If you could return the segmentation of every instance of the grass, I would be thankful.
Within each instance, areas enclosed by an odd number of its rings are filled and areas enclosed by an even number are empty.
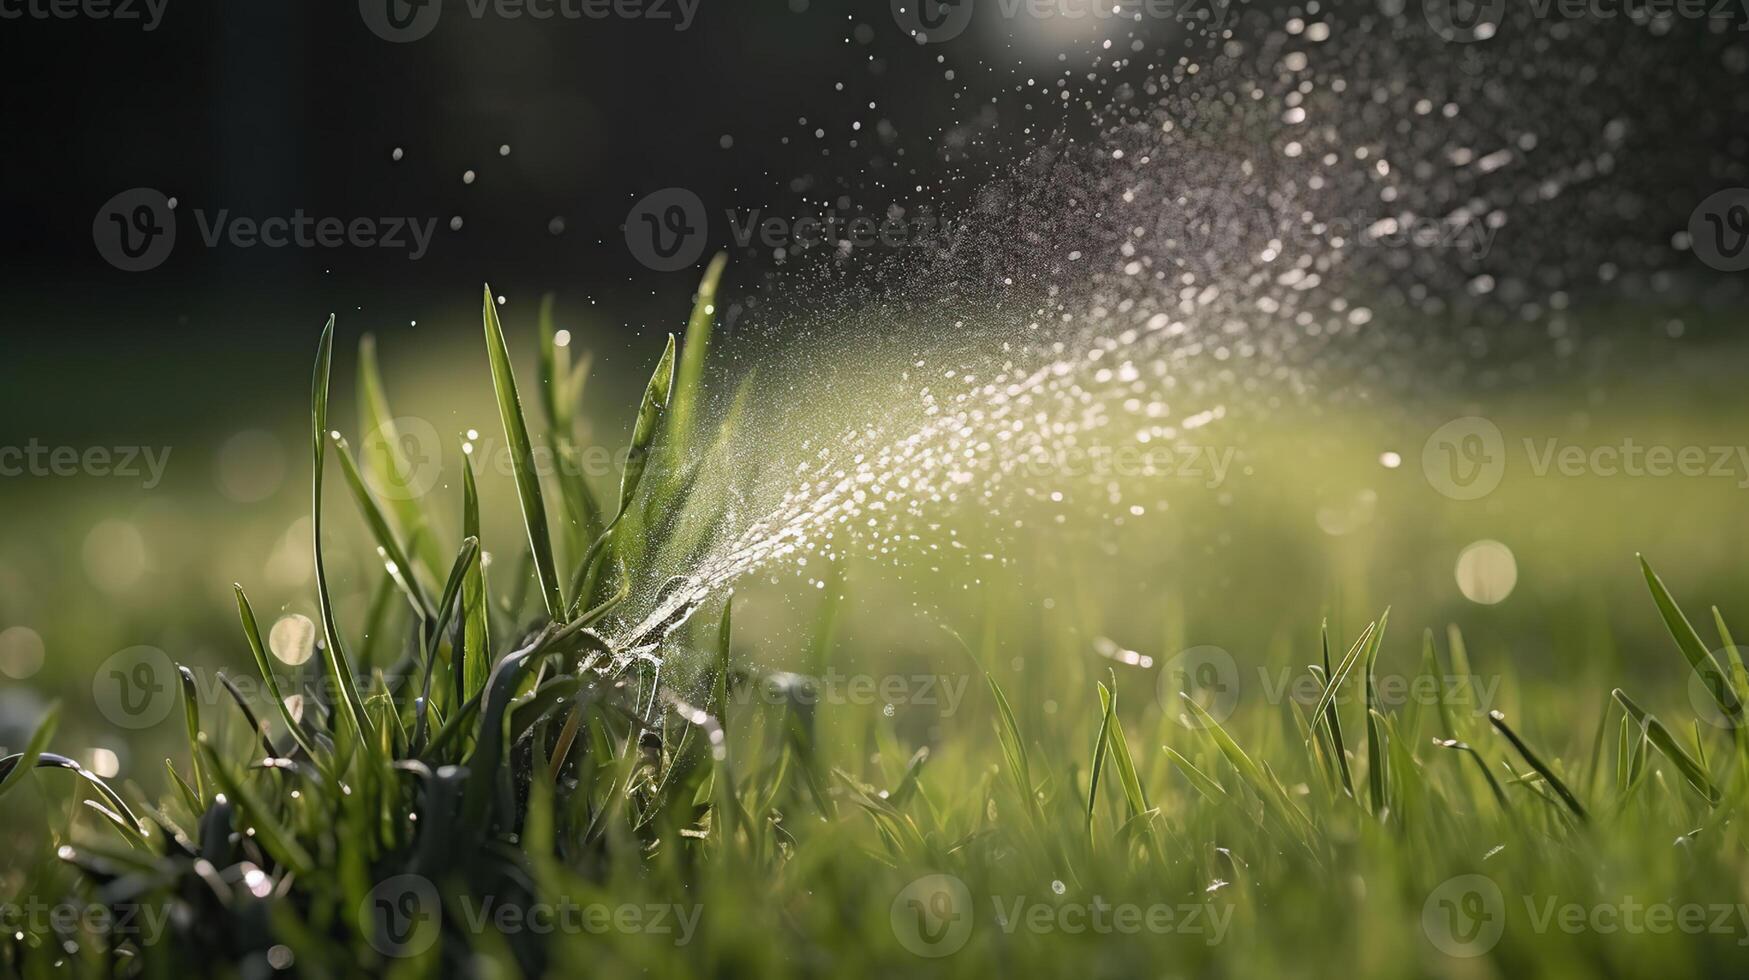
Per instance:
[[[1022,659],[1028,625],[998,605],[935,680],[963,691],[965,711],[932,727],[835,694],[838,608],[822,603],[803,674],[759,671],[731,656],[735,609],[725,597],[675,635],[697,676],[614,645],[604,630],[644,569],[698,546],[695,448],[722,434],[699,431],[718,262],[701,288],[681,346],[670,336],[636,410],[617,494],[605,505],[574,467],[540,474],[523,392],[537,390],[548,443],[562,458],[579,451],[577,405],[589,367],[556,342],[549,305],[541,312],[538,390],[520,386],[490,289],[483,305],[484,338],[525,536],[526,574],[493,575],[472,467],[463,472],[462,513],[445,522],[419,497],[374,492],[412,482],[370,341],[360,346],[359,422],[363,465],[328,415],[335,323],[322,330],[311,392],[312,522],[322,675],[294,686],[280,679],[243,584],[234,589],[240,627],[267,696],[255,703],[226,677],[227,704],[203,703],[185,669],[186,748],[168,762],[172,793],[157,803],[53,752],[54,710],[23,752],[0,760],[0,795],[43,793],[41,848],[11,903],[0,963],[8,975],[479,975],[651,971],[664,975],[991,974],[1234,976],[1723,975],[1749,945],[1749,863],[1739,817],[1749,788],[1749,740],[1740,726],[1749,680],[1716,609],[1721,663],[1648,562],[1640,562],[1654,616],[1672,638],[1668,689],[1704,691],[1722,724],[1651,714],[1628,691],[1596,692],[1595,719],[1548,707],[1507,658],[1472,657],[1459,630],[1419,635],[1419,683],[1435,697],[1393,705],[1378,677],[1390,611],[1348,638],[1309,624],[1285,655],[1310,661],[1313,697],[1222,698],[1203,680],[1157,692],[1153,668],[1078,652]],[[324,561],[324,479],[331,454],[382,563],[382,582],[362,624],[341,622]],[[1480,711],[1471,693],[1487,677],[1526,688],[1512,714]],[[390,605],[404,605],[409,631],[398,645],[382,641]]]

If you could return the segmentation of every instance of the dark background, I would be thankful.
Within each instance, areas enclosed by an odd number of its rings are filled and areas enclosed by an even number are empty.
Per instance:
[[[472,19],[463,0],[450,0],[434,32],[414,43],[390,44],[368,31],[355,2],[169,0],[162,22],[152,33],[125,22],[26,19],[1,22],[10,133],[4,159],[5,257],[0,279],[10,300],[86,337],[146,331],[142,317],[174,317],[179,331],[233,331],[244,322],[312,322],[332,311],[361,310],[390,326],[476,302],[482,279],[501,290],[563,288],[626,313],[613,319],[633,329],[652,291],[688,290],[697,273],[653,274],[637,265],[624,247],[620,226],[636,198],[669,185],[691,188],[716,212],[727,206],[793,209],[794,197],[900,176],[932,181],[933,147],[971,99],[958,97],[979,62],[977,45],[918,46],[901,33],[883,2],[852,5],[814,0],[701,0],[690,30],[648,20]],[[246,216],[414,216],[439,220],[434,245],[420,262],[392,249],[206,248],[199,244],[192,209]],[[91,242],[91,218],[112,194],[143,185],[179,199],[178,242],[171,259],[150,272],[127,274],[105,265]],[[956,59],[974,64],[951,86],[941,76]],[[713,248],[729,245],[723,229],[714,229]]]
[[[5,151],[0,156],[0,365],[8,438],[91,439],[196,425],[273,385],[276,398],[303,388],[315,334],[332,311],[349,337],[368,329],[403,347],[477,321],[481,281],[512,298],[511,322],[551,289],[569,309],[588,311],[611,372],[615,335],[638,353],[683,320],[698,270],[651,273],[629,255],[620,229],[634,200],[669,185],[693,189],[716,216],[727,206],[795,215],[807,199],[854,191],[878,211],[924,183],[932,196],[952,196],[934,179],[943,135],[966,116],[975,75],[1000,88],[1020,67],[983,68],[977,43],[918,46],[899,30],[884,0],[853,5],[825,0],[702,0],[688,31],[670,21],[471,18],[464,0],[450,0],[433,33],[412,43],[389,43],[368,30],[355,0],[167,0],[161,24],[33,17],[0,21],[0,82],[7,94]],[[398,249],[203,246],[193,211],[244,216],[413,217],[438,221],[430,251],[417,262]],[[177,245],[163,266],[135,274],[109,267],[92,244],[92,218],[111,196],[134,187],[152,187],[178,200]],[[729,289],[747,288],[759,262],[736,262]],[[711,251],[730,245],[723,223],[713,221]],[[201,398],[182,390],[198,377]],[[964,63],[953,84],[942,73]]]

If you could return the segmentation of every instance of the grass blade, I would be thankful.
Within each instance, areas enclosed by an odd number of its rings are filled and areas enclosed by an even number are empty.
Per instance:
[[[1588,814],[1577,798],[1566,785],[1554,772],[1516,733],[1507,723],[1502,712],[1495,710],[1490,712],[1489,717],[1494,727],[1510,741],[1519,754],[1554,790],[1563,802],[1582,823],[1588,821]]]
[[[1377,623],[1369,623],[1345,656],[1335,675],[1331,677],[1330,681],[1312,712],[1310,717],[1317,718],[1330,708],[1341,685],[1352,671],[1376,628]]]
[[[308,742],[300,724],[294,719],[273,670],[261,637],[256,617],[241,585],[234,583],[233,588],[246,639],[267,688],[274,700],[283,721],[294,740],[312,760],[318,758],[313,746]]]
[[[58,725],[61,702],[57,701],[49,705],[22,753],[0,760],[0,766],[9,766],[0,779],[0,798],[2,798],[23,780],[24,776],[35,768],[54,735]]]
[[[477,550],[467,570],[462,586],[463,625],[462,648],[457,658],[457,705],[461,704],[483,692],[491,666],[489,606],[485,584],[483,550]],[[463,532],[465,536],[480,540],[480,510],[471,454],[463,453]]]
[[[370,730],[370,722],[364,710],[334,616],[322,547],[322,489],[325,455],[328,439],[327,415],[335,319],[331,314],[321,336],[312,383],[312,534],[315,574],[321,618],[325,637],[324,662],[330,680],[341,695],[340,711],[351,731],[361,737]]]
[[[1704,765],[1690,757],[1658,719],[1644,711],[1621,689],[1617,688],[1611,693],[1615,699],[1644,731],[1647,739],[1675,765],[1692,787],[1704,797],[1711,806],[1717,806],[1722,798]]]
[[[1726,715],[1735,722],[1742,720],[1743,706],[1733,685],[1725,676],[1658,576],[1644,557],[1639,555],[1639,562],[1655,602],[1669,632],[1679,649]]]
[[[348,442],[336,432],[330,436],[341,463],[346,483],[377,545],[379,554],[387,564],[389,574],[406,595],[414,610],[422,619],[429,621],[435,614],[408,554],[397,539],[388,519],[370,492],[351,454]]]
[[[488,285],[484,290],[483,309],[484,328],[496,400],[509,449],[520,504],[545,608],[553,622],[565,622],[565,611],[539,477],[506,343],[491,290]]]
[[[720,279],[728,260],[727,253],[718,253],[710,262],[700,283],[685,333],[666,427],[665,452],[671,463],[670,475],[675,474],[695,435],[694,430],[710,338],[714,327],[716,299]]]
[[[647,466],[651,449],[657,437],[662,416],[670,402],[675,380],[676,339],[670,334],[658,363],[649,380],[639,407],[622,475],[617,514],[609,527],[616,525],[626,512],[635,497]]]

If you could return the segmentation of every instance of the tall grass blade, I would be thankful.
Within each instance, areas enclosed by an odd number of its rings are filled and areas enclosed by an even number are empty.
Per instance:
[[[329,388],[335,319],[331,314],[321,336],[312,383],[312,534],[315,575],[321,619],[325,638],[324,663],[330,681],[340,694],[339,711],[350,731],[361,738],[369,730],[370,722],[365,712],[334,616],[322,546],[323,515],[322,498],[323,471],[329,432],[327,423]]]
[[[710,339],[714,326],[716,297],[721,276],[727,263],[727,253],[718,253],[710,262],[700,283],[681,347],[673,397],[667,420],[664,451],[671,463],[670,476],[676,474],[695,436],[695,427]]]
[[[551,621],[562,623],[566,617],[540,481],[506,343],[491,290],[486,286],[483,299],[483,323],[496,400],[511,457],[511,462],[525,527],[545,608]]]
[[[1724,712],[1734,723],[1742,720],[1743,706],[1735,687],[1725,676],[1658,576],[1644,557],[1638,556],[1644,576],[1668,631],[1687,661]]]

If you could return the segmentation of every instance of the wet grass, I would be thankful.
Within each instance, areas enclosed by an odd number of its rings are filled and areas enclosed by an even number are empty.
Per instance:
[[[168,763],[173,792],[157,801],[54,753],[54,711],[24,751],[0,761],[0,796],[41,795],[39,842],[10,910],[58,906],[88,913],[71,919],[26,915],[0,939],[0,966],[15,975],[481,975],[650,971],[683,976],[955,974],[1249,976],[1722,975],[1749,945],[1749,863],[1739,817],[1749,790],[1749,742],[1741,723],[1749,681],[1718,610],[1706,641],[1647,562],[1645,612],[1670,634],[1665,690],[1703,692],[1683,716],[1654,717],[1629,691],[1593,692],[1594,716],[1574,717],[1506,658],[1472,657],[1457,629],[1420,634],[1418,683],[1433,699],[1393,705],[1377,681],[1380,652],[1393,637],[1388,610],[1351,637],[1309,624],[1282,653],[1313,678],[1313,698],[1228,698],[1220,678],[1074,652],[1021,659],[1010,652],[1038,646],[1019,610],[996,603],[936,679],[963,682],[964,712],[930,729],[882,709],[823,696],[840,654],[835,603],[822,604],[804,673],[768,673],[732,658],[733,602],[720,596],[674,636],[698,654],[686,679],[607,627],[652,558],[695,549],[697,521],[668,518],[696,504],[689,448],[716,438],[699,407],[718,264],[701,287],[682,345],[670,338],[636,409],[617,496],[605,504],[573,467],[543,481],[504,326],[488,289],[483,310],[485,344],[525,532],[526,574],[495,575],[485,560],[475,473],[465,470],[462,513],[444,521],[420,498],[373,492],[413,480],[392,431],[353,450],[327,412],[335,323],[322,331],[311,393],[313,555],[321,637],[321,680],[288,688],[268,652],[244,583],[235,589],[240,628],[269,698],[202,704],[187,674],[184,749]],[[323,558],[323,483],[331,454],[383,565],[367,623],[340,622]],[[555,452],[577,453],[575,408],[588,369],[555,340],[549,306],[540,319],[538,402]],[[394,417],[368,340],[360,349],[360,432],[382,434]],[[1485,677],[1517,692],[1511,718],[1473,696]],[[385,603],[402,604],[411,627],[399,644],[382,641]]]

